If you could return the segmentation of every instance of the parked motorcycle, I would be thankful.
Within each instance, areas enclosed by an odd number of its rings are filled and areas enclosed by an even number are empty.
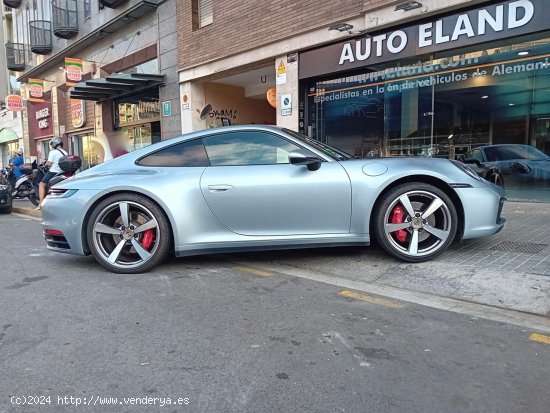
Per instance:
[[[12,199],[19,199],[28,198],[34,205],[38,205],[38,200],[37,202],[38,194],[37,188],[33,184],[33,164],[24,164],[19,167],[19,171],[22,172],[22,176],[18,178],[15,177],[14,171],[10,168],[6,167],[4,172],[12,188]]]
[[[77,171],[81,168],[82,162],[80,157],[75,155],[67,155],[60,158],[59,163],[58,163],[63,172],[60,172],[50,179],[46,191],[46,195],[50,193],[51,187],[60,182],[74,176]],[[34,170],[32,183],[37,195],[39,194],[38,189],[39,184],[44,176],[48,171],[49,169],[46,165],[46,160],[38,165]],[[32,201],[34,205],[38,206],[39,202],[38,195],[35,201],[37,202]]]

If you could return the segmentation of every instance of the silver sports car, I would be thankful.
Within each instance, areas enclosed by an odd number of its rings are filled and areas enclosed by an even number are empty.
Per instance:
[[[368,245],[373,238],[390,254],[404,261],[417,262],[428,260],[442,253],[455,240],[493,235],[502,228],[505,220],[500,217],[505,195],[502,189],[480,178],[466,165],[444,159],[418,158],[392,158],[356,159],[341,151],[287,129],[266,126],[250,125],[208,129],[151,145],[87,170],[53,187],[42,207],[43,231],[48,247],[56,251],[82,255],[92,254],[102,266],[116,273],[136,273],[150,270],[171,254],[179,256],[222,252],[352,245]]]

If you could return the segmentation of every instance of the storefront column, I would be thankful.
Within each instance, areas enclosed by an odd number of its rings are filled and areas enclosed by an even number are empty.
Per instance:
[[[419,92],[418,88],[407,90],[401,92],[402,107],[401,112],[401,136],[402,140],[418,131],[418,104]],[[406,149],[412,142],[404,140],[401,144],[402,152],[404,148]],[[401,153],[398,155],[411,155],[408,153]]]
[[[277,125],[283,127],[296,131],[299,131],[299,101],[298,86],[299,82],[298,75],[298,62],[294,59],[289,59],[287,55],[281,55],[275,61],[276,83],[276,107]],[[283,101],[284,96],[286,98],[290,97],[290,101],[286,100],[286,105]]]
[[[200,118],[200,113],[207,103],[205,100],[205,95],[204,84],[201,82],[196,82],[188,81],[180,84],[181,126],[182,133],[187,133],[208,128],[207,121]]]

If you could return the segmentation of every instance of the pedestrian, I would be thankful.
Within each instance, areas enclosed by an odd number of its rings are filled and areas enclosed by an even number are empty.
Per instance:
[[[20,170],[19,172],[19,166],[21,166],[24,162],[23,156],[23,152],[22,148],[19,148],[19,149],[13,152],[13,156],[10,160],[10,166],[13,169],[15,177],[18,178],[23,174]]]
[[[18,149],[12,153],[13,157],[9,160],[9,165],[12,169],[14,178],[11,186],[15,187],[15,182],[22,176],[22,172],[19,169],[20,166],[23,165],[24,161],[23,154],[23,150],[24,149],[20,148]]]
[[[41,181],[39,185],[39,204],[34,210],[40,210],[42,202],[46,195],[47,186],[50,180],[59,173],[63,172],[59,165],[59,159],[69,154],[63,149],[63,140],[59,137],[53,137],[49,143],[52,148],[49,153],[45,166],[50,168],[44,176]]]

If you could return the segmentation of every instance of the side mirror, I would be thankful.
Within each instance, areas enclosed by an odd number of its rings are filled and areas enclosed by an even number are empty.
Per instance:
[[[310,156],[303,151],[295,151],[290,153],[289,154],[289,162],[294,165],[306,165],[309,171],[313,171],[318,170],[321,165],[321,160],[314,156]]]
[[[479,160],[475,158],[465,158],[461,161],[464,163],[469,164],[475,164],[479,167],[481,167],[481,164]]]

